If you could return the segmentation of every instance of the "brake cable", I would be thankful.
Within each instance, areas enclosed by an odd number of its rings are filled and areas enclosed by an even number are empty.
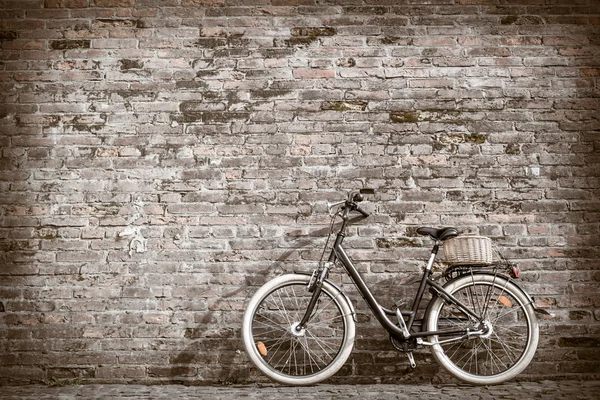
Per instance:
[[[334,231],[335,220],[340,211],[338,210],[331,218],[331,222],[329,232],[321,257],[320,256],[319,266],[321,266],[330,241],[332,235]]]

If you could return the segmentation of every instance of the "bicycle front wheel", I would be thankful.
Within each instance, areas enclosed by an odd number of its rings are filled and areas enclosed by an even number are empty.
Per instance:
[[[448,283],[444,289],[470,310],[482,318],[477,320],[461,311],[457,306],[438,297],[433,299],[428,311],[427,322],[428,331],[462,331],[479,332],[466,338],[458,335],[438,335],[430,337],[434,357],[443,367],[460,380],[473,384],[484,385],[498,384],[515,377],[529,365],[537,348],[539,337],[539,326],[530,300],[521,289],[506,279],[494,275],[477,274],[466,275]]]
[[[269,282],[259,289],[250,301],[246,309],[242,329],[244,345],[251,361],[268,377],[281,383],[293,385],[307,385],[316,383],[332,376],[342,367],[352,351],[355,335],[355,325],[352,309],[345,297],[334,285],[324,282],[318,301],[305,328],[299,331],[295,329],[304,315],[312,295],[308,290],[309,276],[295,274],[282,276]]]

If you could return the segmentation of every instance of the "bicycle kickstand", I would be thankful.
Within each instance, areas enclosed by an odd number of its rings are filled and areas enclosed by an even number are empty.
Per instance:
[[[396,309],[396,315],[404,337],[406,339],[410,338],[410,334],[407,327],[399,307],[397,308]],[[412,369],[416,368],[416,364],[412,351],[407,351],[405,352],[408,358],[410,366]]]

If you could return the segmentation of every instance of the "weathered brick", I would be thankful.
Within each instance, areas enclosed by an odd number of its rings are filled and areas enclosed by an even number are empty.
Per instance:
[[[75,49],[82,48],[86,49],[91,47],[91,41],[84,39],[78,40],[73,39],[69,40],[55,40],[49,43],[52,50],[60,50]]]
[[[593,377],[599,327],[598,254],[598,120],[597,8],[543,5],[543,1],[523,1],[496,8],[475,0],[403,7],[386,0],[332,5],[288,1],[162,0],[6,0],[0,39],[3,43],[1,80],[6,97],[0,112],[0,221],[1,262],[0,301],[3,373],[0,381],[84,378],[90,382],[137,380],[148,384],[173,380],[200,383],[226,380],[248,365],[236,362],[214,368],[208,351],[216,349],[225,361],[238,357],[240,322],[248,297],[287,261],[308,272],[319,259],[328,221],[325,203],[342,199],[344,191],[364,185],[378,188],[377,196],[364,203],[373,215],[348,232],[348,250],[369,283],[379,283],[377,295],[390,304],[413,290],[392,282],[409,282],[427,257],[426,241],[415,237],[418,225],[457,226],[461,231],[492,236],[503,255],[522,266],[521,284],[535,296],[536,303],[553,315],[542,320],[543,335],[537,355],[523,378],[558,377],[579,370],[583,378]],[[359,327],[370,334],[357,337],[356,369],[346,365],[337,380],[395,380],[399,369],[385,339],[364,339],[380,335],[375,320],[364,318]],[[406,380],[430,379],[439,368],[423,359],[424,368]],[[240,382],[255,378],[241,374]]]

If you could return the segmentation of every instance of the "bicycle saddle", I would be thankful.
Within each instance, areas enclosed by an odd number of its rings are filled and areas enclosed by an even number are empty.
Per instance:
[[[425,236],[429,235],[432,239],[437,240],[443,241],[450,238],[458,236],[458,232],[456,228],[450,227],[440,229],[428,227],[421,227],[417,229],[417,234]]]

